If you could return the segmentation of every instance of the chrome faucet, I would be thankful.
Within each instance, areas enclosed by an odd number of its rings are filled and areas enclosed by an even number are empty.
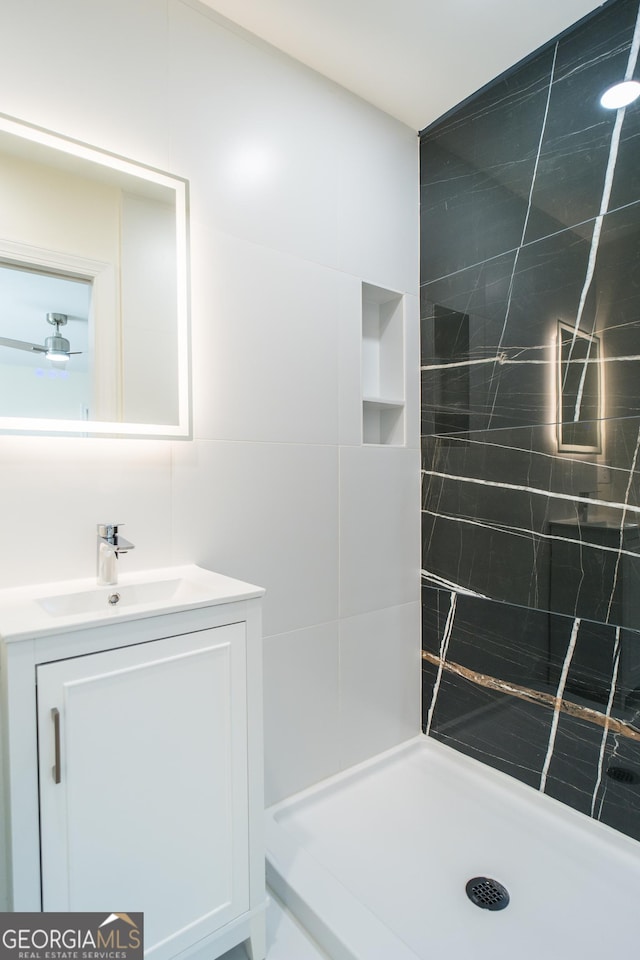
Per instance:
[[[99,585],[117,585],[117,559],[119,555],[134,549],[134,545],[118,534],[120,524],[97,524],[97,581]]]

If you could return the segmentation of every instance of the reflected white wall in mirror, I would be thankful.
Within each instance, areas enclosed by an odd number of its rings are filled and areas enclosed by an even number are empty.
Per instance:
[[[99,435],[186,437],[190,436],[187,233],[187,184],[184,180],[0,115],[0,345],[0,432],[44,432]],[[41,344],[56,331],[70,342],[68,359],[61,363],[7,341]],[[58,330],[47,321],[47,314],[59,314],[68,318]]]
[[[558,451],[601,453],[602,443],[603,397],[601,343],[599,337],[577,329],[569,324],[558,322],[557,341],[557,429]]]

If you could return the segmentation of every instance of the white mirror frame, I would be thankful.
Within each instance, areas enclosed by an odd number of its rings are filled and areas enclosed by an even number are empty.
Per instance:
[[[81,160],[86,160],[114,171],[159,185],[175,192],[176,211],[177,353],[176,361],[178,372],[178,423],[166,424],[108,421],[54,419],[21,417],[0,417],[0,434],[43,434],[120,437],[142,437],[176,439],[189,439],[191,435],[189,301],[188,266],[188,181],[170,174],[99,149],[5,115],[0,114],[0,133],[6,133]],[[13,242],[11,238],[0,237],[0,257],[20,260],[20,244]],[[106,265],[78,259],[78,267],[96,280]],[[45,258],[41,261],[43,267],[52,266]],[[109,385],[102,385],[99,389],[110,390]],[[33,248],[30,252],[33,260]]]

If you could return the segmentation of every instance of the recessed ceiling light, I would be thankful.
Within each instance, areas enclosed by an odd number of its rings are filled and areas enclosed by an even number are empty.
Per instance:
[[[608,109],[617,109],[628,105],[640,97],[640,82],[633,80],[619,82],[607,89],[602,95],[600,101],[601,105]]]

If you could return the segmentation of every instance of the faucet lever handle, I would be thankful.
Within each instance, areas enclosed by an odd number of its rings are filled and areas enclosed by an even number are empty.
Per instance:
[[[97,535],[106,539],[110,539],[117,537],[119,529],[123,524],[109,524],[97,523]]]

